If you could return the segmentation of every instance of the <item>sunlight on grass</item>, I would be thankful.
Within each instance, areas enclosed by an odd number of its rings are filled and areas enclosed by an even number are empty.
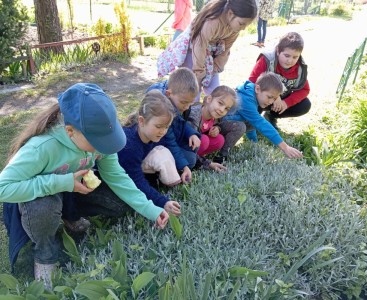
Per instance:
[[[32,117],[36,112],[36,110],[31,110],[22,112],[3,117],[0,120],[0,136],[2,137],[2,141],[0,145],[0,169],[3,169],[7,156],[11,142],[16,135],[21,131],[23,127]]]

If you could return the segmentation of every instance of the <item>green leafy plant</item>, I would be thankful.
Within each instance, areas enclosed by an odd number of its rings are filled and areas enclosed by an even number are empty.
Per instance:
[[[171,214],[169,218],[169,223],[177,239],[180,240],[182,236],[183,230],[182,226],[178,218],[175,216]]]
[[[0,30],[1,33],[0,38],[0,51],[1,55],[0,62],[0,76],[4,69],[11,63],[10,60],[14,55],[16,53],[16,49],[20,46],[20,42],[25,34],[27,27],[27,22],[28,18],[26,8],[21,4],[17,1],[7,0],[2,0],[0,3],[0,21],[1,19]]]
[[[332,16],[340,17],[348,19],[351,19],[352,15],[351,11],[350,10],[347,5],[340,3],[339,3],[329,9],[329,14]]]

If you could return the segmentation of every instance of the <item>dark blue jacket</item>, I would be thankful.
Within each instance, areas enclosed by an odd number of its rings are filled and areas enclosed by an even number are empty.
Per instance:
[[[21,216],[19,212],[18,203],[3,203],[3,213],[4,223],[6,227],[9,238],[9,258],[11,266],[11,271],[13,272],[14,265],[17,259],[19,252],[24,245],[29,241],[29,237],[24,230],[21,223]]]
[[[143,143],[140,138],[138,134],[137,125],[130,127],[123,127],[126,137],[126,146],[122,150],[118,152],[118,159],[120,164],[136,185],[147,197],[148,199],[152,200],[154,204],[158,206],[163,208],[166,203],[169,199],[152,187],[146,179],[142,170],[142,163],[145,158],[148,154],[159,143]]]
[[[188,146],[189,139],[192,135],[196,135],[200,138],[201,137],[200,133],[190,126],[187,122],[187,117],[189,114],[189,109],[182,114],[178,111],[174,104],[172,103],[174,106],[176,111],[176,115],[170,127],[165,135],[160,142],[160,144],[168,148],[171,152],[175,160],[177,169],[181,171],[184,167],[190,165],[181,150],[182,148],[188,151],[194,151]],[[167,85],[168,81],[165,81],[154,84],[147,89],[147,92],[156,89],[160,91],[165,95],[168,87]]]

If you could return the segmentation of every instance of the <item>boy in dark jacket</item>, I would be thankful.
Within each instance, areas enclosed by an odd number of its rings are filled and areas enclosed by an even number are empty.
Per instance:
[[[169,98],[176,110],[176,115],[167,133],[160,143],[161,144],[169,149],[174,157],[178,171],[182,172],[181,177],[182,182],[186,183],[191,181],[191,169],[196,165],[196,151],[200,146],[200,134],[195,130],[186,122],[190,107],[199,91],[199,87],[194,73],[189,68],[180,68],[172,72],[168,80],[154,84],[146,90],[148,92],[156,88]]]

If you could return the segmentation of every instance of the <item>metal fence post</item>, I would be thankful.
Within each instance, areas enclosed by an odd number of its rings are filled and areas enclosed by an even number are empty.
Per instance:
[[[357,59],[358,60],[355,70],[355,74],[354,78],[353,83],[354,84],[356,80],[360,65],[364,52],[365,47],[367,39],[366,37],[365,39],[362,43],[358,50],[360,51],[358,51],[359,53]]]

